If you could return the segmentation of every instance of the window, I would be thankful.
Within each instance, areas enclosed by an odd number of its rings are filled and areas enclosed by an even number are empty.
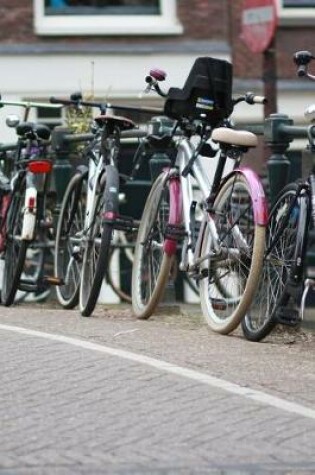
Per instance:
[[[180,34],[183,30],[176,17],[176,0],[34,0],[35,26],[37,34],[58,35],[106,35],[161,34]]]
[[[313,25],[315,17],[315,0],[278,0],[280,20],[282,24],[293,25],[301,24],[308,25]]]
[[[306,8],[315,7],[315,0],[298,0],[300,1],[292,0],[283,0],[283,4],[284,8]]]

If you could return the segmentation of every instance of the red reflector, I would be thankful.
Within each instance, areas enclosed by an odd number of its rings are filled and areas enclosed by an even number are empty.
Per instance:
[[[27,165],[29,171],[36,174],[44,173],[48,173],[51,172],[52,168],[52,162],[47,160],[31,160],[33,161],[29,161]]]
[[[117,214],[111,211],[106,211],[108,212],[103,213],[103,217],[105,220],[109,220],[111,221],[115,219],[116,219]]]
[[[28,207],[29,209],[33,209],[35,206],[35,197],[29,197],[28,202]]]

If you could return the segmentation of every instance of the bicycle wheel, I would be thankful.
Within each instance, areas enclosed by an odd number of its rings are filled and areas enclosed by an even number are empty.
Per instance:
[[[263,271],[259,282],[258,289],[253,302],[245,317],[242,321],[242,328],[244,335],[248,340],[255,341],[259,341],[266,337],[273,329],[276,325],[276,321],[274,315],[289,277],[292,263],[294,263],[295,253],[298,237],[298,225],[300,217],[300,199],[297,184],[292,183],[286,187],[276,201],[270,213],[267,232],[266,247],[266,251],[263,264]],[[303,199],[308,199],[308,195],[304,194]]]
[[[70,180],[64,196],[58,221],[55,241],[54,270],[55,275],[63,281],[62,285],[56,287],[56,293],[58,301],[63,307],[68,309],[73,308],[78,304],[79,298],[79,289],[81,277],[82,247],[82,235],[84,227],[87,187],[87,175],[83,175],[79,172]]]
[[[165,183],[164,174],[161,174],[154,183],[145,205],[141,220],[136,242],[133,268],[132,275],[132,303],[134,314],[141,319],[146,319],[151,316],[162,297],[169,278],[174,256],[171,256],[165,253],[163,248],[165,232],[165,228],[168,223],[170,207],[170,198],[168,182]]]
[[[98,299],[102,284],[108,264],[110,247],[113,231],[113,225],[106,223],[102,223],[102,216],[104,208],[104,193],[100,192],[97,199],[93,222],[87,234],[84,238],[84,250],[81,277],[80,290],[79,295],[80,309],[82,316],[90,316],[94,309]]]
[[[26,188],[26,182],[24,178],[20,183],[19,187],[14,192],[8,213],[6,229],[7,229],[6,244],[4,259],[3,278],[2,282],[1,297],[2,302],[5,306],[9,306],[13,304],[18,288],[26,257],[27,250],[29,242],[21,239]]]
[[[220,190],[214,201],[213,211],[220,250],[215,249],[213,239],[208,226],[206,226],[203,238],[201,257],[205,257],[202,263],[201,273],[207,276],[200,280],[200,295],[202,311],[206,321],[212,330],[224,334],[228,334],[236,328],[245,314],[252,301],[258,283],[262,265],[265,243],[265,227],[256,223],[254,211],[255,203],[251,188],[243,174],[236,173],[230,178],[226,182]]]
[[[106,271],[106,280],[118,297],[124,302],[131,303],[131,280],[134,257],[134,249],[136,237],[136,231],[125,233],[122,231],[118,231],[119,240],[115,244],[115,236],[110,250],[109,261]]]
[[[27,249],[23,270],[20,277],[20,281],[34,283],[39,280],[40,276],[43,272],[45,257],[45,249],[42,247],[33,247],[31,242]],[[35,292],[31,292],[23,290],[18,290],[15,296],[14,303],[29,302],[39,302],[44,301],[48,297],[50,292],[50,287],[45,289],[41,289]]]

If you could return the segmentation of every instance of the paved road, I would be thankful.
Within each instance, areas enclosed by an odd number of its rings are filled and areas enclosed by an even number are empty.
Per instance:
[[[0,309],[1,368],[0,405],[1,424],[0,439],[0,474],[133,474],[196,474],[211,473],[254,474],[266,471],[270,473],[315,473],[315,335],[306,330],[278,332],[263,343],[257,344],[246,342],[239,332],[227,338],[211,333],[201,319],[197,307],[168,307],[147,322],[135,321],[127,307],[99,307],[92,318],[81,318],[77,312],[31,305]]]

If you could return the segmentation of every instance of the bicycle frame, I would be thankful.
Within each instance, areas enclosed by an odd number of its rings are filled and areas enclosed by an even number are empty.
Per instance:
[[[254,211],[256,222],[264,227],[267,223],[267,209],[264,191],[258,177],[255,172],[246,167],[235,167],[222,181],[222,176],[226,162],[226,157],[219,151],[217,155],[218,162],[217,171],[212,184],[207,174],[207,171],[201,161],[200,155],[197,155],[192,166],[192,172],[202,196],[201,201],[203,205],[203,217],[199,234],[195,247],[192,241],[191,222],[190,211],[191,213],[191,204],[194,200],[192,178],[191,173],[183,178],[183,171],[196,150],[189,139],[183,139],[179,144],[175,167],[165,172],[165,180],[170,179],[169,189],[170,191],[170,208],[169,223],[170,227],[178,227],[183,224],[185,235],[180,266],[181,270],[193,270],[196,266],[200,264],[200,256],[204,226],[208,226],[212,237],[213,247],[215,252],[219,251],[220,247],[213,216],[208,210],[211,205],[211,195],[217,193],[220,187],[224,185],[225,181],[235,174],[240,173],[246,177],[254,195],[258,198]],[[177,247],[177,240],[173,238],[166,238],[164,245],[164,251],[170,255],[175,254]],[[211,190],[211,194],[209,197],[209,190]],[[204,259],[209,258],[206,255]],[[209,161],[214,159],[209,158]]]
[[[100,185],[99,178],[104,167],[103,161],[101,156],[97,157],[94,151],[91,151],[89,156],[88,173],[88,183],[87,202],[86,207],[84,229],[88,232],[92,225],[95,213],[96,201],[96,196]]]

